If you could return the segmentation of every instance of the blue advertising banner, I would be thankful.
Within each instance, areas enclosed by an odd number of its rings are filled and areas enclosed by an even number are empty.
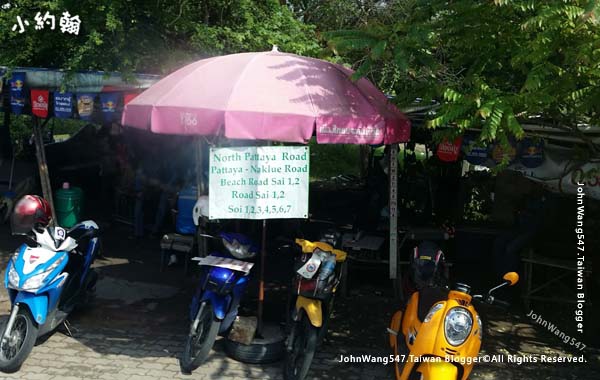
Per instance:
[[[71,118],[73,111],[73,94],[69,92],[62,93],[58,91],[53,91],[54,101],[54,115],[59,118]]]
[[[506,157],[509,164],[514,162],[517,156],[517,145],[515,140],[509,137],[508,142],[508,147],[503,147],[501,143],[497,142],[492,146],[492,150],[491,152],[493,160],[498,164],[502,162]]]
[[[116,113],[118,98],[118,93],[100,93],[100,99],[103,116],[105,122],[113,122],[116,118]]]
[[[544,139],[539,139],[526,138],[521,141],[520,146],[520,160],[523,165],[528,168],[535,168],[541,166],[544,161]]]
[[[481,147],[479,146],[475,146],[476,136],[468,134],[466,134],[464,138],[463,145],[463,150],[465,154],[465,159],[470,163],[474,165],[484,165],[488,159],[488,146]]]
[[[89,93],[83,93],[81,94],[77,94],[77,108],[80,119],[85,120],[90,120],[93,113],[94,106],[94,102],[95,94]]]
[[[26,76],[24,72],[13,72],[10,81],[10,94],[11,110],[13,114],[18,115],[22,115],[25,105],[25,101],[26,93],[24,88]]]

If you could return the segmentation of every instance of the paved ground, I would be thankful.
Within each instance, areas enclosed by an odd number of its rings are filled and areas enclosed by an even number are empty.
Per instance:
[[[180,374],[179,362],[188,321],[188,304],[196,282],[195,278],[182,276],[181,268],[172,268],[161,274],[158,269],[157,241],[138,243],[128,240],[124,232],[117,230],[103,241],[106,260],[98,260],[95,265],[100,275],[98,286],[98,299],[92,308],[81,311],[69,318],[72,337],[67,336],[64,328],[51,335],[45,342],[39,342],[19,372],[11,375],[0,374],[0,378],[49,379],[83,378],[88,379],[159,379],[163,378],[208,379],[281,379],[282,361],[264,366],[243,364],[227,357],[224,352],[223,342],[217,341],[208,361],[190,376]],[[350,338],[355,347],[339,346],[336,341],[351,335],[345,318],[339,318],[338,329],[331,334],[333,341],[327,342],[316,356],[309,379],[389,379],[393,372],[391,368],[379,364],[349,365],[336,362],[341,352],[352,352],[357,354],[388,355],[383,344],[383,331],[380,326],[370,326],[378,331],[376,339]],[[265,313],[272,319],[278,317],[283,309],[285,292],[278,288],[278,284],[271,284],[268,296],[272,301],[265,306]],[[16,242],[0,227],[0,265],[2,278],[7,259]],[[0,292],[0,328],[4,325],[10,310],[7,294],[2,285]],[[252,314],[255,300],[254,291],[249,289],[241,313]],[[360,344],[361,340],[366,343],[363,348]],[[378,318],[388,318],[382,314]]]
[[[182,375],[179,370],[178,360],[183,340],[183,335],[154,334],[150,332],[136,332],[111,329],[92,329],[83,328],[73,332],[74,336],[70,337],[60,333],[55,334],[47,341],[35,347],[30,357],[18,373],[11,375],[0,375],[0,378],[43,379],[68,379],[73,378],[118,380],[119,379],[172,379],[176,378],[193,379],[281,379],[280,363],[261,366],[243,364],[226,357],[222,351],[222,344],[217,342],[215,349],[205,364],[190,376]],[[319,379],[339,379],[343,377],[334,375],[336,364],[331,360],[334,353],[320,352],[313,366],[315,370],[310,378]],[[345,379],[385,379],[389,373],[385,367],[373,365],[362,368],[353,368],[351,376],[344,376]]]
[[[132,243],[122,237],[106,241],[105,253],[110,259],[97,261],[100,274],[99,298],[93,308],[70,317],[72,337],[67,336],[62,329],[36,346],[21,370],[13,375],[0,374],[0,379],[160,379],[282,379],[280,362],[263,366],[243,364],[229,358],[224,354],[222,342],[217,342],[208,362],[190,376],[180,375],[178,361],[183,345],[187,319],[187,307],[194,284],[194,278],[185,278],[177,268],[162,274],[158,271],[155,245],[130,247]],[[386,340],[385,328],[396,305],[381,283],[374,286],[362,285],[354,289],[351,299],[338,300],[332,324],[330,340],[319,350],[308,379],[337,380],[374,380],[393,379],[393,367],[377,363],[341,363],[337,360],[342,353],[357,355],[367,354],[384,356],[389,355]],[[570,353],[557,338],[532,325],[524,315],[499,314],[493,310],[480,310],[486,329],[483,354],[529,354],[566,355]],[[471,380],[600,379],[598,355],[588,352],[589,363],[581,365],[568,365],[487,363],[475,367]],[[0,264],[2,269],[16,243],[0,230]],[[283,302],[275,286],[267,293],[273,302],[267,306],[267,315],[276,316]],[[0,327],[4,324],[10,307],[3,289],[0,293]],[[247,298],[250,313],[254,300],[250,291]]]
[[[183,334],[168,334],[138,326],[127,329],[87,326],[83,317],[71,326],[73,337],[66,336],[63,330],[55,333],[46,341],[37,345],[20,371],[13,375],[0,374],[0,379],[105,379],[109,380],[168,379],[281,379],[280,363],[259,366],[240,363],[227,357],[223,351],[222,342],[218,341],[207,362],[190,376],[182,375],[179,370],[178,359],[184,338]],[[316,356],[309,379],[379,380],[393,378],[392,367],[381,364],[340,364],[337,359],[342,352],[352,354],[388,355],[385,347],[374,349],[358,347],[350,348],[342,344],[348,337],[339,336],[331,338],[339,344],[327,343]],[[572,366],[533,364],[499,364],[479,365],[470,378],[474,380],[501,379],[505,380],[546,379],[550,380],[579,379],[597,379],[600,375],[599,367],[592,368],[591,364]],[[550,348],[535,339],[522,339],[521,351],[495,344],[483,353],[506,354],[528,353],[567,354],[559,348]],[[524,335],[533,333],[529,326],[500,324],[495,328],[508,334],[520,329]]]

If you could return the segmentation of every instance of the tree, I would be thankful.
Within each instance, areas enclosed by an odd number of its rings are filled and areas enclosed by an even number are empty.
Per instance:
[[[546,119],[552,124],[586,140],[577,127],[578,123],[598,124],[600,105],[597,101],[600,91],[600,37],[598,20],[599,8],[596,1],[585,0],[561,1],[506,0],[484,1],[460,0],[450,2],[439,0],[406,0],[391,3],[387,12],[395,14],[394,22],[381,22],[359,29],[338,31],[328,35],[330,42],[339,54],[363,52],[356,75],[366,75],[375,71],[380,77],[380,84],[395,95],[401,105],[411,104],[416,97],[443,102],[428,126],[435,128],[452,124],[458,127],[452,130],[458,135],[468,128],[481,128],[481,141],[506,140],[510,136],[522,137],[522,123],[534,119]],[[599,148],[588,140],[589,151],[594,155],[600,154]]]
[[[281,6],[277,0],[210,0],[196,1],[180,0],[176,1],[158,0],[149,1],[115,0],[84,1],[62,0],[43,1],[27,0],[14,0],[8,9],[0,9],[0,22],[4,29],[0,37],[0,65],[60,68],[67,70],[100,70],[129,72],[167,73],[194,60],[213,55],[256,50],[270,50],[273,44],[279,45],[284,51],[308,55],[315,55],[319,48],[313,28],[300,22],[286,6]],[[64,11],[80,17],[81,27],[78,35],[60,32],[59,19]],[[56,25],[53,31],[48,24],[41,30],[36,30],[34,18],[38,11],[43,15],[47,12],[55,16]],[[22,34],[19,29],[12,31],[11,27],[17,23],[17,15],[31,23]]]
[[[178,0],[154,0],[150,1],[116,0],[83,1],[65,0],[12,0],[1,2],[10,6],[0,7],[0,24],[2,28],[0,35],[0,66],[16,67],[20,66],[62,69],[71,72],[82,70],[99,70],[120,72],[127,76],[134,72],[166,74],[195,60],[214,55],[247,51],[270,50],[275,43],[282,51],[306,55],[315,55],[320,48],[313,27],[303,24],[286,6],[275,0],[204,0],[200,1]],[[65,11],[81,20],[79,34],[61,33],[60,20]],[[37,13],[41,19],[47,14],[54,17],[54,31],[50,22],[42,28],[35,30]],[[13,134],[29,133],[28,129],[20,119],[10,128]],[[4,155],[10,153],[10,138],[6,132],[0,138]],[[23,23],[24,31],[18,26],[18,16]]]
[[[305,24],[296,18],[286,6],[282,6],[278,1],[255,1],[247,0],[233,1],[211,0],[209,10],[207,7],[204,22],[194,24],[192,32],[191,45],[196,49],[211,55],[247,51],[257,51],[270,50],[273,45],[278,45],[280,51],[310,56],[317,54],[320,49],[313,27]]]
[[[344,29],[369,25],[372,19],[378,19],[385,16],[384,10],[388,8],[385,1],[375,0],[289,0],[287,3],[297,17],[305,23],[313,25],[321,32]]]

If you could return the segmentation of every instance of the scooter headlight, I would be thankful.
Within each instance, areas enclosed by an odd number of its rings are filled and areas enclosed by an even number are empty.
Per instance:
[[[66,256],[65,256],[55,261],[46,271],[39,274],[33,276],[26,280],[23,284],[22,289],[25,290],[35,290],[40,288],[43,284],[47,277],[64,261]]]
[[[20,254],[20,249],[18,249],[13,253],[12,258],[13,263],[17,263],[16,262]]]
[[[251,245],[241,245],[238,241],[234,239],[230,242],[223,238],[222,241],[224,245],[233,257],[240,259],[249,259],[255,256],[256,252],[250,250]]]
[[[44,281],[48,275],[49,275],[50,271],[46,271],[37,275],[35,275],[26,280],[21,288],[24,290],[35,290],[41,287]]]
[[[14,288],[18,288],[19,284],[20,278],[13,264],[10,268],[8,275],[9,281],[9,287]]]
[[[442,303],[437,303],[431,308],[429,312],[425,318],[423,322],[425,323],[430,321],[437,312],[444,307],[444,304]]]
[[[468,337],[473,325],[473,321],[470,311],[460,307],[455,307],[450,310],[446,316],[445,321],[445,334],[446,338],[451,345],[456,346],[461,345],[466,339]]]
[[[481,340],[482,340],[483,332],[483,325],[480,317],[479,314],[476,314],[476,318],[478,326],[478,335],[480,339]]]

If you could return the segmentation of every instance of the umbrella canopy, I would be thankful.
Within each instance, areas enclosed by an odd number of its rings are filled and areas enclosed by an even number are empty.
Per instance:
[[[351,81],[352,70],[326,61],[275,51],[268,52],[235,54],[204,59],[183,67],[158,82],[125,106],[122,121],[124,125],[150,130],[155,133],[193,135],[220,135],[234,139],[252,139],[291,142],[306,142],[316,133],[318,143],[385,144],[408,141],[410,137],[410,122],[371,82],[363,78],[355,82]]]

